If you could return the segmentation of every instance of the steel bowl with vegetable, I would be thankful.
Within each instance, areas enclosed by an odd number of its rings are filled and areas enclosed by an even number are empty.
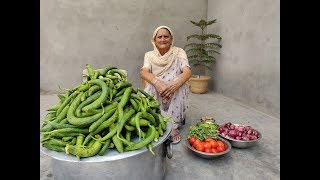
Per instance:
[[[218,127],[218,129],[221,137],[229,141],[232,146],[238,148],[246,148],[251,147],[257,144],[258,141],[262,138],[262,134],[258,131],[252,127],[247,125],[234,124],[230,122],[228,122]]]
[[[215,159],[221,157],[226,154],[229,153],[232,147],[230,143],[226,140],[220,137],[218,137],[218,139],[214,142],[223,142],[224,146],[224,150],[222,151],[218,151],[216,150],[215,152],[209,151],[209,152],[197,150],[194,146],[189,143],[191,142],[186,139],[184,143],[187,148],[191,150],[194,154],[200,157],[208,159]],[[205,143],[211,141],[204,141]],[[215,148],[218,149],[220,148]],[[203,146],[205,146],[204,144]]]
[[[188,139],[186,139],[184,143],[187,148],[191,150],[194,154],[203,158],[212,159],[220,157],[228,153],[231,149],[231,144],[226,140],[220,137],[219,136],[219,131],[218,129],[219,125],[212,123],[211,123],[202,122],[197,124],[190,127],[188,135]]]
[[[127,80],[127,75],[116,67],[107,66],[100,71],[92,68],[89,64],[85,64],[88,74],[85,81],[71,89],[60,89],[66,92],[58,95],[60,102],[48,108],[48,112],[43,121],[40,130],[40,138],[41,147],[45,150],[60,152],[60,154],[72,156],[78,160],[78,161],[96,156],[103,156],[108,153],[111,149],[116,149],[119,154],[146,148],[153,154],[153,146],[162,137],[168,133],[167,128],[167,122],[172,118],[169,116],[164,116],[160,108],[160,102],[147,93],[142,89],[133,87],[131,83]]]

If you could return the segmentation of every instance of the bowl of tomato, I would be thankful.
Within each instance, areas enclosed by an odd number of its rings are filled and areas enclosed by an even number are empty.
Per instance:
[[[202,141],[201,140],[196,138],[197,137],[190,137],[189,139],[185,139],[184,145],[196,155],[203,158],[209,159],[213,159],[221,157],[230,152],[230,151],[232,147],[230,143],[226,140],[220,137],[216,138],[218,139],[207,138]]]

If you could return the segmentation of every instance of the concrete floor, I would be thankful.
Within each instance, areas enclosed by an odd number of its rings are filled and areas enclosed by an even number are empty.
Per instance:
[[[190,93],[189,100],[189,108],[185,126],[180,130],[183,137],[182,141],[187,137],[188,131],[190,126],[196,124],[201,116],[206,115],[212,116],[219,125],[229,121],[233,123],[250,125],[262,133],[262,139],[256,146],[246,149],[240,149],[232,148],[228,154],[220,158],[210,160],[201,158],[195,155],[181,143],[173,146],[173,157],[166,160],[167,164],[166,180],[174,180],[181,179],[185,180],[202,179],[237,180],[271,180],[280,179],[280,120],[270,116],[229,98],[213,92],[209,92],[206,94],[196,94]],[[40,152],[40,180],[50,180],[54,179],[54,174],[52,173],[51,158]],[[46,109],[59,101],[58,97],[54,94],[40,94],[40,124],[46,113]]]

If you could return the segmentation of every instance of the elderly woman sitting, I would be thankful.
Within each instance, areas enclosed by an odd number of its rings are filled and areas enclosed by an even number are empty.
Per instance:
[[[154,96],[154,98],[161,102],[161,109],[169,114],[173,119],[173,129],[171,135],[171,139],[174,144],[180,142],[181,136],[178,129],[185,124],[187,105],[187,99],[189,91],[189,87],[186,83],[191,76],[191,69],[187,57],[186,52],[181,48],[173,46],[174,39],[172,30],[166,26],[159,26],[154,32],[151,41],[153,45],[154,49],[145,53],[143,66],[140,72],[141,78],[146,81],[145,91]]]

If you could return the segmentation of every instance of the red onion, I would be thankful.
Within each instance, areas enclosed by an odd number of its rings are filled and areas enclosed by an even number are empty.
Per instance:
[[[250,130],[252,128],[249,126],[245,126],[244,129],[246,131]]]
[[[230,130],[228,133],[228,135],[232,137],[233,138],[234,138],[238,135],[237,134],[236,130]]]
[[[225,123],[224,127],[230,128],[229,127],[233,124],[231,122],[227,122],[229,123]]]
[[[218,129],[220,133],[224,132],[224,129],[221,125]]]
[[[258,136],[259,133],[255,130],[254,129],[252,135]]]
[[[230,123],[232,122],[228,122],[218,128],[219,131],[222,136],[225,137],[233,139],[246,141],[253,140],[259,138],[259,134],[258,131],[257,131],[250,126],[241,125],[237,125]]]
[[[236,136],[235,140],[236,139],[237,140],[241,140],[243,138],[240,136]]]
[[[243,132],[244,131],[244,127],[242,126],[238,126],[236,129],[239,131]]]
[[[250,140],[254,140],[257,139],[257,136],[252,135],[250,138]]]

